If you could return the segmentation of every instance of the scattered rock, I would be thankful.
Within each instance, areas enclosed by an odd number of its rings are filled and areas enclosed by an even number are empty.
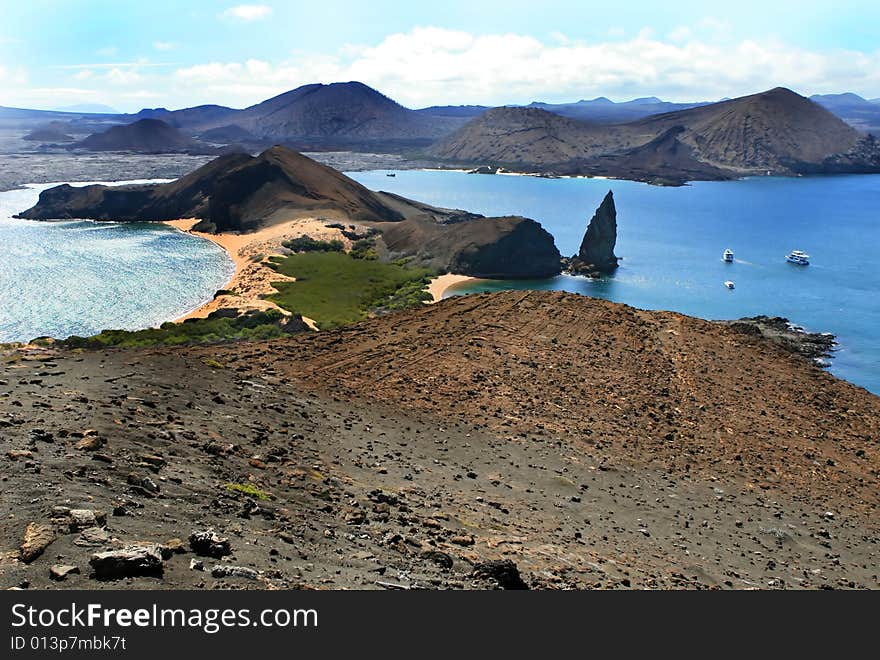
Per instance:
[[[450,542],[456,545],[465,546],[469,546],[474,545],[475,541],[474,537],[469,535],[459,535],[451,537],[449,540]]]
[[[159,493],[160,488],[149,476],[142,476],[135,473],[130,473],[127,478],[127,482],[132,486],[134,491],[140,494],[152,497]]]
[[[447,570],[452,568],[454,562],[452,557],[448,554],[440,551],[430,550],[422,553],[422,556],[426,559],[438,565],[442,568]]]
[[[75,448],[84,451],[96,451],[102,447],[103,442],[98,436],[90,436],[82,439],[75,444]]]
[[[74,545],[81,547],[100,547],[105,546],[111,541],[112,537],[108,531],[100,527],[91,527],[83,530],[79,537],[74,541]]]
[[[161,468],[166,466],[167,462],[163,457],[156,455],[142,455],[140,458],[141,461],[156,468]]]
[[[229,539],[219,536],[214,530],[210,529],[202,531],[195,531],[190,535],[189,540],[190,547],[197,555],[218,558],[231,554],[231,549]]]
[[[163,572],[163,565],[160,546],[156,544],[132,544],[121,549],[97,553],[92,556],[89,562],[94,571],[94,578],[99,579],[115,579],[127,577],[148,576],[161,576]]]
[[[24,540],[20,547],[20,560],[28,564],[41,555],[46,548],[55,540],[55,533],[53,528],[48,525],[33,522],[27,525],[24,535]]]
[[[103,526],[106,521],[106,515],[102,512],[98,512],[86,509],[71,509],[68,514],[69,518],[69,528],[71,532],[76,532],[81,531],[87,528]]]
[[[46,431],[42,429],[31,429],[29,433],[29,440],[32,442],[43,442],[50,443],[54,442],[54,438],[53,434]]]
[[[69,575],[78,574],[80,573],[80,569],[76,566],[70,565],[59,565],[52,565],[49,570],[50,578],[56,581],[64,581]]]
[[[162,544],[161,549],[163,559],[168,559],[175,554],[183,554],[189,551],[184,541],[178,538],[172,538]]]
[[[515,563],[510,560],[493,560],[480,563],[475,566],[472,575],[479,578],[490,578],[495,580],[503,590],[523,590],[529,588],[522,579]]]
[[[234,577],[254,580],[258,579],[259,575],[258,571],[248,567],[238,566],[217,565],[212,568],[211,575],[216,578]]]

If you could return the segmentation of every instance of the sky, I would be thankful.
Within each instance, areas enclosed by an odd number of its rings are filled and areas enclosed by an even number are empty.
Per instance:
[[[869,98],[880,98],[880,1],[741,0],[725,3],[686,0],[594,2],[581,0],[446,0],[436,3],[371,0],[254,1],[246,4],[205,0],[0,0],[0,105],[50,109],[83,104],[104,104],[126,112],[148,107],[181,108],[207,103],[245,107],[306,83],[360,80],[409,107],[454,104],[519,104],[533,101],[560,102],[605,96],[617,101],[651,95],[674,101],[719,100],[785,85],[805,95],[851,91]]]

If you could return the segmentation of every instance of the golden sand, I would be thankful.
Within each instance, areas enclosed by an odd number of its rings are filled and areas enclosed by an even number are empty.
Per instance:
[[[339,229],[326,227],[323,220],[312,218],[301,218],[277,224],[248,234],[226,233],[215,234],[193,231],[193,227],[198,223],[199,219],[184,219],[168,221],[164,223],[186,233],[211,241],[227,251],[235,265],[235,271],[231,279],[223,288],[231,293],[220,295],[180,318],[178,322],[191,318],[204,318],[216,310],[227,308],[247,310],[277,309],[286,314],[290,313],[263,297],[277,292],[271,283],[295,280],[277,272],[268,265],[268,257],[281,254],[282,241],[307,235],[317,240],[340,240],[347,244],[348,240],[343,237]],[[313,320],[304,317],[304,321],[317,330]]]

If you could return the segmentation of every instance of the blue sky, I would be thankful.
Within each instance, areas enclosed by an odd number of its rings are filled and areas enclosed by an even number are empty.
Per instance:
[[[630,2],[447,1],[429,6],[417,2],[260,1],[243,4],[216,1],[38,0],[3,2],[0,26],[0,105],[55,107],[80,103],[106,103],[125,111],[157,106],[178,107],[214,102],[243,107],[304,83],[359,79],[410,106],[452,103],[524,103],[534,100],[561,101],[605,95],[617,100],[652,94],[673,100],[716,99],[784,85],[806,94],[849,91],[880,98],[880,3],[858,1],[829,3],[740,0],[722,7],[710,1]]]

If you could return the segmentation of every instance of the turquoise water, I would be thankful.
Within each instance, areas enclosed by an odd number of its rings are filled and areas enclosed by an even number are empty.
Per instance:
[[[235,266],[224,250],[208,241],[187,235],[162,225],[144,223],[124,224],[83,221],[41,222],[12,219],[12,215],[32,206],[37,200],[40,191],[55,183],[0,193],[0,342],[24,341],[40,336],[65,337],[75,334],[88,336],[109,328],[140,329],[180,317],[211,298],[231,277]]]
[[[623,258],[616,275],[600,281],[564,276],[548,280],[492,283],[460,288],[456,293],[514,288],[559,289],[631,304],[639,308],[672,310],[708,319],[730,319],[761,314],[784,316],[812,331],[835,333],[840,344],[830,371],[878,394],[880,389],[880,175],[801,178],[757,178],[728,182],[698,182],[682,188],[661,188],[633,182],[592,179],[542,179],[530,177],[471,175],[458,172],[398,171],[393,179],[384,172],[358,172],[350,175],[368,187],[387,190],[436,205],[461,208],[489,215],[517,214],[537,219],[554,237],[563,255],[576,254],[588,221],[608,190],[613,189],[618,212],[617,255]],[[806,268],[788,264],[783,256],[793,249],[802,249],[812,255],[812,264]],[[728,265],[721,261],[722,251],[729,246],[735,252],[736,262]],[[734,280],[735,290],[724,289],[723,281]]]

